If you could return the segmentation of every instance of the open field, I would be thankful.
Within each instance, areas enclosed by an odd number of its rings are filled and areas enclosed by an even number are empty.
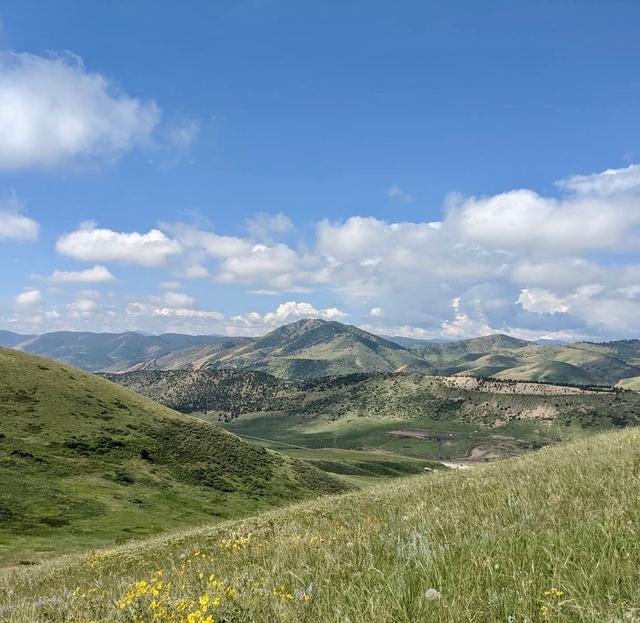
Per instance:
[[[496,428],[480,428],[475,423],[434,420],[425,418],[413,420],[389,418],[370,419],[362,418],[345,418],[333,421],[320,419],[311,421],[304,416],[252,414],[243,416],[223,425],[226,429],[271,448],[282,449],[284,443],[311,449],[357,449],[369,452],[374,451],[434,461],[440,460],[483,459],[481,453],[488,453],[487,458],[502,458],[516,455],[567,439],[584,436],[588,433],[580,427],[565,426],[556,422],[543,423],[535,422],[514,423]]]
[[[0,605],[6,623],[81,621],[207,621],[315,623],[319,621],[364,623],[465,622],[566,622],[599,623],[637,621],[640,606],[640,432],[632,429],[603,435],[464,471],[432,472],[355,493],[315,500],[247,519],[174,534],[84,556],[73,556],[27,569],[11,569],[0,573]]]

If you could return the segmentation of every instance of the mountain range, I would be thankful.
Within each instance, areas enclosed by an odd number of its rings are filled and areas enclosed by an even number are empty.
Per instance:
[[[261,337],[196,336],[178,334],[148,335],[132,332],[116,334],[107,333],[59,332],[35,336],[23,336],[6,331],[0,332],[0,345],[47,357],[91,371],[120,372],[139,370],[189,370],[235,368],[265,372],[281,378],[299,380],[356,373],[413,372],[429,375],[458,375],[517,380],[590,385],[596,384],[617,385],[631,389],[640,389],[640,340],[627,340],[602,343],[584,342],[569,344],[541,344],[498,334],[446,343],[434,343],[403,338],[384,338],[350,325],[316,319],[306,319],[282,326]]]

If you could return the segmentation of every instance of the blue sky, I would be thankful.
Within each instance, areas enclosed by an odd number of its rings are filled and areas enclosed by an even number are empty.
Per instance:
[[[640,325],[640,292],[637,227],[640,222],[640,188],[638,108],[640,100],[640,5],[633,2],[298,2],[21,2],[4,2],[0,10],[0,253],[4,269],[0,292],[0,327],[23,332],[65,329],[262,333],[281,323],[312,315],[350,322],[378,332],[427,337],[463,337],[498,331],[531,338],[596,339],[637,336]]]

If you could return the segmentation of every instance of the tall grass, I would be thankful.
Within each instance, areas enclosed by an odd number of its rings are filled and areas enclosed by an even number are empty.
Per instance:
[[[324,498],[264,514],[254,518],[171,535],[81,557],[71,557],[34,568],[5,571],[0,578],[0,619],[9,623],[113,621],[230,622],[344,623],[581,622],[640,622],[640,432],[628,429],[463,472],[435,472],[347,495]]]

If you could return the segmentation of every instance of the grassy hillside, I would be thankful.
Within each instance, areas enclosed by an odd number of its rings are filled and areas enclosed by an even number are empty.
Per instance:
[[[583,385],[588,385],[593,382],[594,377],[579,367],[566,362],[550,360],[551,361],[536,362],[523,365],[520,363],[516,363],[506,369],[497,370],[491,375],[498,379],[526,381],[531,380],[539,382],[550,382]],[[469,372],[473,373],[473,369]]]
[[[418,374],[361,374],[293,383],[264,374],[237,370],[202,370],[193,372],[183,371],[136,372],[110,378],[174,408],[223,424],[227,429],[277,449],[286,444],[312,449],[327,448],[374,450],[428,459],[492,458],[517,454],[546,445],[608,429],[640,423],[640,395],[632,392],[600,391],[542,384],[490,381],[459,377],[431,377]]]
[[[264,514],[254,518],[176,534],[141,543],[0,574],[0,602],[7,623],[37,623],[47,621],[222,621],[304,623],[334,623],[496,622],[633,622],[640,614],[640,433],[631,429],[464,471],[430,474],[336,498],[325,498]]]
[[[87,373],[16,351],[0,349],[0,563],[23,561],[29,562],[58,553],[154,534],[171,527],[190,525],[241,515],[321,493],[345,490],[346,484],[308,464],[291,459],[244,441],[206,422],[176,413],[132,392]]]

